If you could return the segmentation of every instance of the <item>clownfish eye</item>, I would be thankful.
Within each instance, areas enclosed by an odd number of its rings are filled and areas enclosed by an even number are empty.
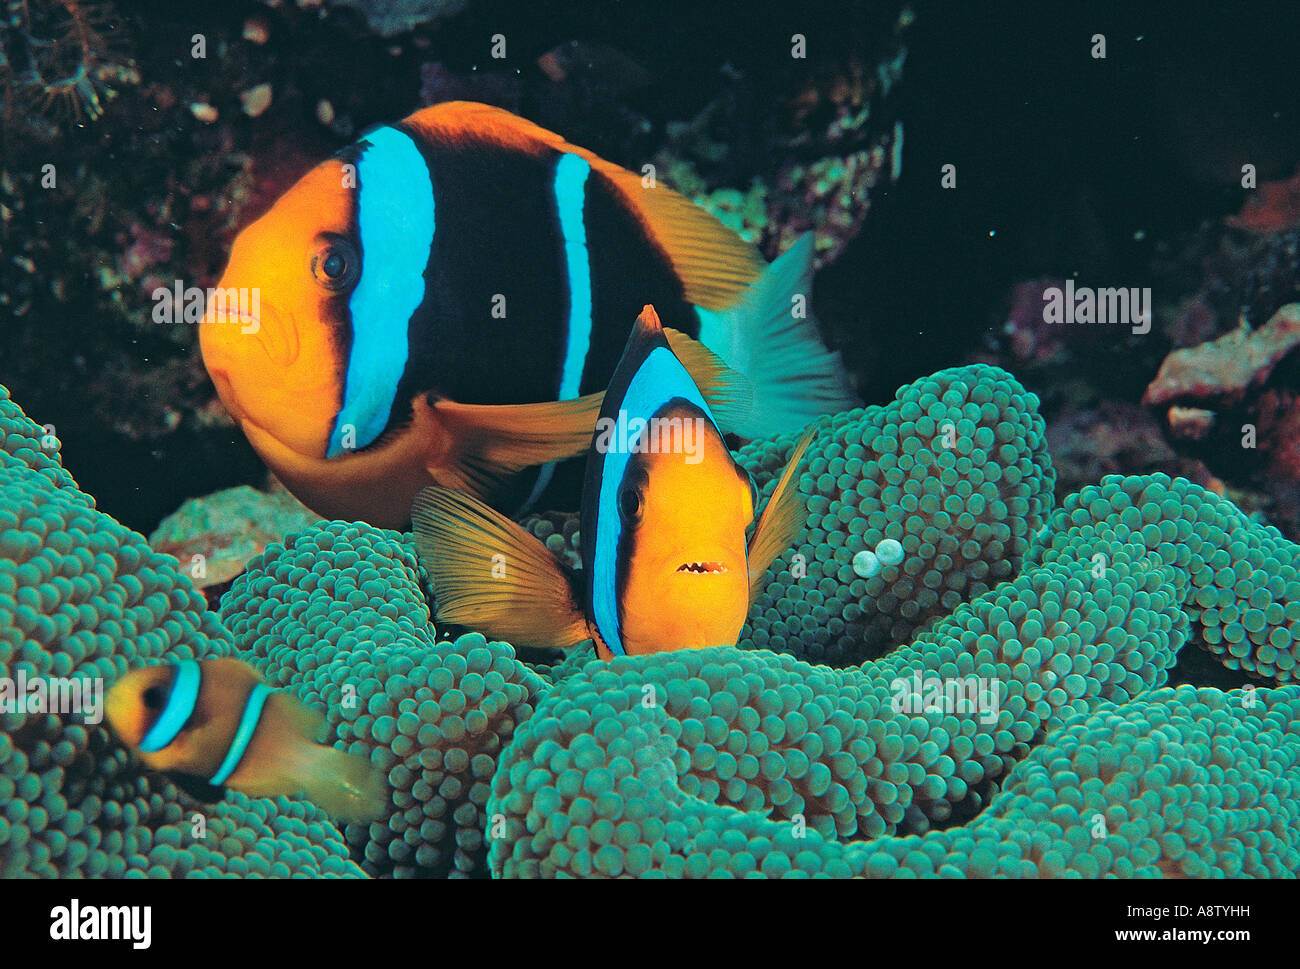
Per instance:
[[[355,283],[360,273],[360,260],[356,248],[346,238],[334,236],[325,238],[312,256],[311,269],[314,277],[318,283],[327,289],[336,291],[348,288]]]
[[[161,710],[165,705],[167,697],[167,692],[162,686],[154,685],[145,690],[143,697],[143,702],[146,708],[150,710]]]
[[[620,490],[618,496],[618,508],[620,517],[624,524],[634,527],[640,523],[644,508],[644,502],[640,488],[633,484],[625,484]]]
[[[325,275],[332,279],[341,278],[348,268],[346,258],[337,249],[331,249],[320,265]]]

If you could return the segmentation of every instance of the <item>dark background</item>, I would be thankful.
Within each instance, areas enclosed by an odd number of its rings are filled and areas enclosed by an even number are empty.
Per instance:
[[[903,174],[895,186],[878,188],[863,230],[834,264],[818,275],[815,306],[870,404],[885,401],[902,382],[970,359],[1006,317],[1008,287],[1022,278],[1078,275],[1080,284],[1150,286],[1154,247],[1242,206],[1241,164],[1254,163],[1261,181],[1289,176],[1300,156],[1300,73],[1294,64],[1300,5],[1264,3],[1020,3],[916,2],[903,78],[884,110],[904,123]],[[654,82],[627,95],[626,109],[652,121],[651,145],[670,121],[689,119],[724,93],[732,100],[738,138],[759,127],[809,68],[790,59],[790,34],[805,34],[811,62],[876,51],[898,16],[900,3],[826,2],[805,8],[790,3],[509,3],[471,0],[465,12],[424,32],[427,41],[394,57],[352,11],[335,10],[325,20],[294,10],[287,42],[276,11],[255,2],[176,4],[167,0],[117,3],[146,85],[207,71],[206,83],[229,88],[262,79],[262,63],[216,56],[197,66],[175,56],[200,29],[236,48],[243,19],[260,11],[277,24],[271,45],[255,51],[294,75],[307,119],[318,95],[346,101],[347,89],[366,88],[357,128],[398,118],[419,107],[420,66],[437,58],[451,71],[471,74],[481,66],[487,37],[499,32],[510,38],[509,68],[536,77],[538,56],[574,38],[611,46],[651,70]],[[111,410],[147,393],[126,388],[106,403],[85,389],[105,357],[93,341],[111,341],[144,366],[197,353],[197,349],[110,327],[74,301],[51,304],[47,293],[35,316],[11,321],[0,306],[0,378],[35,420],[57,424],[67,467],[104,510],[146,533],[186,498],[261,478],[261,466],[236,431],[183,426],[175,435],[146,438],[116,431]],[[1143,356],[1115,346],[1089,374],[1101,396],[1136,402],[1164,351],[1154,333]],[[281,114],[253,123],[276,134],[288,180],[350,139],[333,140],[311,123],[294,130]],[[102,119],[61,135],[98,164],[146,165],[114,147],[115,104]],[[621,132],[593,108],[583,144],[618,161]],[[743,185],[765,162],[757,142],[729,154],[733,184]],[[168,176],[166,158],[196,151],[191,128],[177,126],[153,182]],[[208,237],[202,271],[219,272],[225,243]],[[18,167],[27,146],[6,136],[5,166]],[[940,188],[940,166],[957,166],[957,190]],[[1089,56],[1094,33],[1106,35],[1107,59]],[[35,230],[54,237],[69,231],[52,217]],[[1016,374],[1041,393],[1034,374]],[[126,188],[111,204],[129,204]],[[747,79],[736,97],[735,73]]]

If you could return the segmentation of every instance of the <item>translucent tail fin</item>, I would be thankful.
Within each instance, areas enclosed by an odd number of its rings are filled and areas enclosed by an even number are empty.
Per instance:
[[[304,753],[303,769],[299,779],[304,796],[318,805],[333,819],[340,822],[368,822],[382,817],[388,807],[388,791],[382,775],[363,757],[320,745],[311,745]]]
[[[817,322],[811,311],[813,236],[806,233],[794,246],[771,264],[737,304],[720,312],[697,308],[701,319],[700,340],[732,367],[745,375],[752,385],[754,400],[749,418],[736,431],[744,436],[755,437],[800,430],[816,417],[860,406],[838,352],[828,350],[822,342]]]

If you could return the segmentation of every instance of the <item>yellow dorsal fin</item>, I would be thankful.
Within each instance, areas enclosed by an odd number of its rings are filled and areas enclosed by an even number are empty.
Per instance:
[[[437,619],[478,630],[490,638],[504,640],[517,646],[568,647],[590,638],[588,625],[576,603],[570,581],[553,555],[523,528],[471,495],[439,487],[426,487],[416,496],[411,512],[417,555],[430,578]]]
[[[797,444],[777,485],[769,499],[749,543],[748,552],[749,584],[751,603],[759,591],[759,582],[774,559],[797,540],[805,522],[805,507],[799,496],[795,473],[804,453],[815,435],[815,429],[809,428]]]
[[[664,329],[660,317],[652,304],[646,304],[635,322],[636,328],[644,334],[664,333]]]
[[[734,304],[764,271],[765,263],[756,250],[704,209],[655,181],[648,186],[643,176],[613,164],[535,124],[499,108],[471,102],[448,102],[422,110],[406,120],[408,124],[434,137],[469,137],[495,141],[505,147],[527,150],[539,144],[583,158],[595,172],[604,177],[638,217],[650,237],[669,260],[683,285],[687,302],[718,312]]]
[[[742,374],[730,368],[715,354],[698,341],[675,329],[664,327],[663,331],[670,347],[696,384],[718,423],[726,431],[734,430],[750,415],[753,399],[752,385]]]

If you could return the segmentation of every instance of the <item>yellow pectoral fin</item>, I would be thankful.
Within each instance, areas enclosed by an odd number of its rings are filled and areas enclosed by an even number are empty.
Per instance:
[[[759,582],[770,564],[798,538],[805,525],[805,506],[799,495],[794,475],[803,455],[816,433],[813,428],[809,428],[794,449],[785,469],[760,518],[749,543],[748,552],[749,586],[751,603],[759,592]]]
[[[674,354],[693,379],[723,431],[732,431],[749,417],[753,402],[753,389],[747,378],[729,367],[715,354],[698,341],[675,329],[664,327],[663,332]]]
[[[567,648],[591,637],[587,623],[576,604],[571,583],[555,557],[538,540],[514,522],[469,494],[431,486],[418,494],[411,510],[417,557],[430,578],[437,619],[468,627],[518,646],[558,647]]]
[[[470,405],[447,400],[439,400],[431,407],[449,438],[448,451],[438,455],[438,467],[428,468],[438,482],[488,499],[498,492],[510,477],[531,466],[561,461],[585,454],[590,447],[605,393],[598,392],[571,400],[511,405]]]

